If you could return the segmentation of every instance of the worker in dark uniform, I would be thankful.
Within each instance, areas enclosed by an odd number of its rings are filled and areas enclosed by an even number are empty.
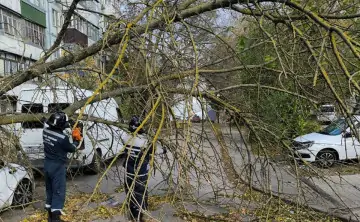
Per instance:
[[[50,116],[46,123],[50,126],[44,129],[43,134],[44,152],[45,154],[44,169],[46,188],[46,203],[45,207],[48,212],[48,221],[57,222],[61,222],[62,210],[64,206],[66,191],[66,164],[68,160],[67,155],[68,153],[72,153],[76,151],[77,147],[82,139],[80,129],[77,128],[72,131],[73,143],[71,143],[68,136],[64,134],[63,130],[69,127],[68,116],[62,112],[56,112]]]
[[[125,179],[125,191],[129,199],[128,204],[129,211],[131,220],[136,221],[144,221],[144,211],[147,210],[148,204],[148,195],[147,186],[149,169],[150,155],[153,151],[153,148],[151,142],[144,133],[144,129],[139,129],[136,136],[133,134],[141,124],[140,120],[137,116],[133,116],[129,123],[129,130],[131,134],[124,133],[121,137],[126,147],[126,152],[124,164],[125,170],[126,171],[124,181]]]

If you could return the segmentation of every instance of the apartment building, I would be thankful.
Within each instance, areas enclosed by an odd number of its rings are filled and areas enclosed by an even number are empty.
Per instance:
[[[0,78],[12,75],[18,71],[28,67],[41,57],[48,48],[52,46],[64,22],[64,17],[73,0],[0,0]],[[108,0],[83,0],[78,3],[77,9],[71,20],[71,23],[66,32],[61,45],[63,49],[70,50],[75,50],[79,47],[87,47],[99,40],[106,27],[105,17],[95,12],[110,13],[115,11],[110,8],[116,8],[115,0],[111,0],[113,4],[109,4]],[[0,112],[6,112],[13,109],[1,101],[9,99],[3,97],[0,101]],[[65,50],[59,49],[48,60],[59,58]],[[12,94],[16,96],[18,90],[14,89]]]
[[[78,9],[72,18],[71,24],[68,28],[63,40],[63,44],[77,44],[83,47],[87,47],[100,39],[101,35],[100,28],[100,24],[101,16],[96,13],[90,12],[88,11],[101,12],[101,8],[99,0],[88,0],[86,1],[80,1],[78,5]],[[65,14],[72,1],[66,0],[59,0],[48,3],[48,29],[49,35],[48,42],[51,46],[55,40],[57,35],[61,28],[63,24]]]
[[[15,0],[0,0],[0,77],[8,76],[9,75],[27,67],[40,57],[45,46],[46,13],[32,6],[25,1]]]
[[[0,77],[4,77],[16,72],[21,69],[25,68],[40,58],[44,51],[50,47],[54,42],[61,28],[64,21],[64,15],[73,0],[0,0]],[[78,9],[72,19],[71,24],[67,30],[63,40],[63,45],[71,47],[71,45],[78,45],[86,47],[99,40],[106,27],[105,17],[93,12],[113,13],[114,4],[116,0],[82,0],[78,5]],[[49,59],[55,59],[61,55],[61,50],[59,50]]]

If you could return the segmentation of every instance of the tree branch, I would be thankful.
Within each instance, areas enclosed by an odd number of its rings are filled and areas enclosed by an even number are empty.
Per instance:
[[[213,91],[215,94],[225,91],[228,91],[241,88],[261,88],[268,89],[285,93],[291,95],[307,100],[315,104],[319,103],[318,102],[305,96],[301,95],[297,93],[293,92],[283,89],[270,86],[254,84],[239,84],[237,85],[231,86],[221,89]]]
[[[306,16],[302,15],[289,15],[279,16],[268,13],[269,16],[271,16],[273,21],[275,22],[294,21],[300,20],[304,20],[308,19]],[[232,4],[231,9],[235,11],[245,15],[258,16],[262,16],[265,14],[259,11],[256,11],[244,8],[242,8],[238,5],[233,5]],[[339,19],[350,19],[359,18],[360,14],[340,15],[322,14],[317,15],[321,18],[326,19],[330,19],[334,20]]]
[[[85,11],[88,12],[101,15],[108,18],[112,19],[116,19],[116,17],[112,15],[110,15],[96,11],[84,8],[77,8],[77,10]]]
[[[0,91],[0,96],[15,87],[27,81],[46,73],[52,72],[54,70],[60,68],[79,62],[86,58],[95,54],[104,48],[108,48],[114,45],[119,44],[124,36],[124,30],[119,29],[109,34],[106,39],[102,39],[90,46],[86,48],[52,61],[46,63],[34,65],[24,72],[18,72],[11,76],[4,78],[1,84],[3,86]],[[186,9],[180,12],[175,12],[161,18],[152,22],[149,22],[147,26],[136,26],[132,28],[132,31],[129,37],[132,38],[140,35],[148,31],[154,30],[167,24],[167,22],[170,18],[174,18],[172,22],[179,22],[181,18],[184,19],[210,11],[231,6],[233,4],[250,2],[247,0],[217,0],[213,1],[200,4],[191,8]],[[266,1],[272,2],[275,0],[267,0]],[[250,3],[255,1],[256,0],[251,0]]]

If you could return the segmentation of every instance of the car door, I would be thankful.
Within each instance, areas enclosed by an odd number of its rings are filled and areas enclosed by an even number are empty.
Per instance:
[[[110,138],[108,132],[108,128],[105,124],[99,123],[94,123],[89,127],[88,131],[90,136],[94,143],[95,148],[99,148],[102,150],[102,154],[104,158],[107,158],[109,155],[110,147],[109,142],[110,144]]]
[[[358,122],[356,122],[354,126],[355,126],[356,136],[353,131],[352,133],[350,127],[347,129],[343,135],[343,138],[345,142],[344,144],[345,146],[346,155],[347,159],[355,159],[359,157],[360,155],[360,143],[358,139],[360,135],[359,136],[360,128],[360,123]]]
[[[115,144],[116,143],[115,138],[115,134],[116,132],[111,125],[109,125],[102,123],[95,123],[91,130],[92,135],[98,147],[102,149],[102,154],[104,158],[110,158],[116,155],[117,151]],[[103,100],[93,104],[93,111],[92,115],[97,118],[100,118],[106,121],[110,121],[114,122],[118,121],[116,116],[117,114],[115,107],[112,105],[110,100]]]
[[[357,122],[355,125],[356,134],[357,135],[353,136],[353,142],[355,153],[355,157],[353,158],[359,158],[360,156],[360,144],[359,140],[360,136],[360,122]]]
[[[18,134],[20,143],[24,151],[28,156],[32,160],[40,159],[44,157],[43,151],[43,147],[42,132],[44,127],[44,123],[39,120],[35,121],[26,121],[19,124],[17,134]],[[22,113],[44,113],[44,109],[43,104],[36,103],[30,104],[22,104]]]

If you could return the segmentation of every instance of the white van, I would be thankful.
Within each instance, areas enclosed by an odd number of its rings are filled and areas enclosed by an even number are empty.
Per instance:
[[[335,121],[337,118],[335,108],[335,106],[331,104],[324,104],[320,106],[318,115],[317,116],[317,120],[322,123],[327,123]]]
[[[121,141],[120,134],[125,132],[117,127],[90,121],[79,121],[82,126],[82,131],[84,139],[82,145],[82,150],[74,154],[69,154],[69,166],[77,168],[83,166],[87,166],[94,173],[98,173],[101,169],[101,164],[102,160],[110,159],[123,150],[123,144]],[[64,87],[53,88],[45,87],[38,87],[36,88],[21,89],[17,99],[16,110],[17,113],[52,113],[58,109],[64,109],[76,101],[81,100],[92,95],[92,91],[81,89],[71,89]],[[42,134],[43,128],[47,126],[39,120],[12,124],[7,126],[19,137],[22,148],[29,158],[34,168],[42,168],[43,164],[44,156]],[[118,106],[116,102],[112,97],[86,106],[84,114],[85,117],[92,117],[101,118],[109,121],[118,122]],[[64,130],[70,135],[71,129]],[[76,113],[81,112],[78,109]]]

